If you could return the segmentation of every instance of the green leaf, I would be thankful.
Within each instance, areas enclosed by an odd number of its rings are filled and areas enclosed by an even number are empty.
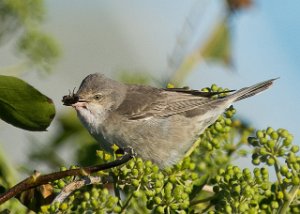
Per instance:
[[[41,32],[40,31],[31,29],[31,30],[26,31],[22,36],[18,42],[18,47],[19,51],[25,55],[27,59],[28,62],[32,65],[39,68],[44,71],[49,72],[54,64],[56,63],[60,55],[60,50],[58,45],[55,40],[46,34]]]
[[[33,87],[27,83],[22,80],[15,77],[7,76],[0,75],[0,118],[8,123],[20,128],[33,131],[45,131],[50,124],[55,115],[55,108],[53,103],[51,99],[41,93]]]

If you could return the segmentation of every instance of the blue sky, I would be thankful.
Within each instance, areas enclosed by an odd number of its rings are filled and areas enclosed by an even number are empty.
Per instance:
[[[116,71],[129,70],[152,73],[158,79],[162,77],[166,68],[167,58],[171,53],[181,28],[195,1],[158,1],[123,0],[121,4],[116,1],[46,0],[47,16],[43,28],[57,39],[62,46],[63,56],[53,74],[43,79],[33,71],[22,77],[53,99],[57,107],[59,113],[66,109],[61,103],[61,97],[76,86],[78,87],[82,79],[88,74],[96,72],[103,72],[113,77]],[[214,83],[228,88],[236,89],[246,86],[271,78],[280,77],[271,89],[260,95],[241,102],[235,105],[239,115],[254,124],[255,127],[262,128],[269,126],[287,128],[295,137],[296,142],[300,143],[300,135],[298,121],[300,121],[300,76],[299,72],[300,64],[300,14],[298,10],[300,2],[296,0],[284,1],[275,0],[271,2],[265,0],[257,1],[254,7],[237,15],[232,21],[233,43],[233,54],[234,68],[230,71],[222,66],[204,63],[198,66],[187,79],[186,84],[196,89],[208,86]],[[55,121],[47,133],[30,133],[17,129],[5,124],[1,124],[0,136],[3,141],[18,143],[18,147],[10,144],[3,144],[8,153],[21,153],[15,158],[21,158],[26,148],[26,142],[22,142],[30,135],[41,139],[45,139],[55,132]],[[8,44],[0,53],[1,58],[0,65],[4,66],[6,62],[11,62],[15,60],[15,55],[9,56],[7,53],[12,44]],[[210,0],[201,0],[206,3]]]

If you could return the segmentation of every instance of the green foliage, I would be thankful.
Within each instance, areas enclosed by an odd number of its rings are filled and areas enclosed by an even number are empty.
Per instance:
[[[13,125],[27,130],[38,131],[44,131],[50,124],[55,114],[55,108],[51,99],[42,94],[37,90],[33,87],[22,80],[14,77],[0,75],[0,118],[5,121]]]
[[[24,54],[27,59],[28,63],[32,66],[35,66],[45,71],[50,71],[53,64],[55,64],[58,58],[59,54],[60,53],[55,41],[51,37],[46,34],[43,33],[36,30],[30,30],[23,34],[18,43],[18,48],[20,52]]]
[[[0,17],[1,15],[0,24],[0,41],[2,42],[14,32],[21,28],[27,28],[37,24],[43,19],[44,15],[43,1],[41,0],[2,0],[0,3]]]
[[[34,67],[41,71],[49,72],[57,61],[60,55],[60,50],[58,45],[54,39],[40,30],[40,24],[44,17],[45,12],[44,7],[44,0],[2,0],[0,3],[0,43],[3,43],[12,38],[16,39],[16,48],[18,52],[22,53],[23,60],[13,69],[9,69],[1,68],[0,72],[11,71],[15,73]]]
[[[295,213],[299,209],[297,192],[299,187],[299,181],[294,178],[299,176],[299,169],[296,171],[294,166],[296,162],[299,164],[299,156],[295,156],[296,160],[290,160],[291,155],[286,155],[288,166],[280,166],[279,174],[290,180],[281,179],[273,182],[269,179],[268,164],[261,168],[255,168],[252,173],[248,168],[241,169],[237,166],[231,166],[229,153],[222,144],[229,140],[223,135],[223,142],[220,142],[222,149],[213,148],[208,150],[203,147],[199,146],[194,153],[172,168],[168,168],[162,171],[155,165],[148,161],[143,161],[139,158],[130,161],[126,164],[120,167],[111,169],[105,172],[99,173],[98,176],[110,176],[114,178],[113,186],[104,184],[89,186],[75,191],[71,196],[61,203],[57,203],[47,206],[43,206],[42,213],[53,213],[59,211],[57,210],[68,212],[74,211],[79,212],[86,211],[99,212],[113,212],[117,213],[125,211],[129,213],[134,213],[138,212],[147,213],[191,213],[195,212],[224,213],[271,213],[277,210],[279,214],[288,212]],[[98,153],[99,158],[104,162],[110,161],[116,158],[116,155],[111,155],[102,151]],[[213,185],[213,192],[207,192],[203,191],[203,184]],[[215,154],[219,155],[220,161],[225,159],[221,156],[227,156],[226,161],[222,163],[217,161],[218,158]],[[207,156],[214,158],[216,162],[202,158]],[[58,187],[58,193],[67,181],[64,181],[64,183]],[[202,134],[201,139],[208,143],[204,136]],[[209,131],[216,130],[214,124]],[[291,205],[284,209],[286,202]],[[201,156],[200,151],[204,148]],[[288,175],[290,171],[293,175]],[[296,148],[294,145],[290,148]],[[219,153],[217,150],[223,150]],[[237,145],[235,142],[232,146]],[[233,153],[237,153],[236,149]],[[205,163],[206,167],[202,167]]]

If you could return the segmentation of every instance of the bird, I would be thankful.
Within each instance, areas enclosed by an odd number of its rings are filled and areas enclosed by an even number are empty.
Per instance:
[[[164,89],[145,85],[127,84],[111,79],[100,73],[95,73],[89,75],[83,79],[77,92],[63,97],[64,105],[71,106],[76,110],[78,118],[91,135],[99,142],[103,149],[107,150],[111,150],[111,146],[115,144],[121,149],[132,148],[136,153],[140,157],[144,160],[149,160],[158,165],[161,169],[173,165],[182,159],[187,151],[191,148],[194,143],[205,130],[218,119],[221,114],[235,102],[255,95],[269,88],[273,83],[275,79],[270,79],[236,91],[228,95],[223,97],[214,98],[211,97],[219,92],[205,92],[183,88]]]

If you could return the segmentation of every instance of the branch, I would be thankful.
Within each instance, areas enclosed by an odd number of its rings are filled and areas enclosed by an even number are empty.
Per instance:
[[[127,162],[135,156],[135,152],[131,148],[127,148],[124,150],[124,154],[121,158],[111,162],[99,165],[93,166],[84,167],[76,169],[72,169],[64,171],[56,172],[44,175],[40,175],[40,174],[36,172],[31,176],[25,179],[19,183],[17,184],[6,192],[0,195],[0,205],[11,198],[14,197],[22,192],[41,185],[70,176],[84,176],[89,175],[96,172],[112,168],[123,164]]]
[[[81,187],[93,184],[97,184],[101,182],[103,183],[112,182],[112,178],[110,177],[106,177],[106,179],[104,179],[98,176],[86,176],[82,178],[82,179],[74,181],[65,186],[62,190],[55,198],[52,203],[52,204],[56,202],[62,203],[70,194],[76,190],[81,188]]]

